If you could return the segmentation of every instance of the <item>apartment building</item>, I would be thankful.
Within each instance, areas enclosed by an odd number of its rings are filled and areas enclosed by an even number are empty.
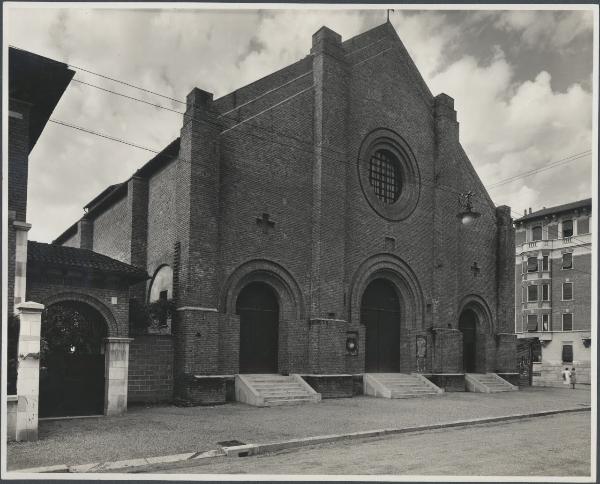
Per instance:
[[[518,338],[529,338],[537,346],[531,370],[533,385],[546,386],[562,385],[561,369],[576,367],[579,382],[590,384],[591,334],[592,310],[591,304],[592,242],[591,228],[592,206],[591,198],[531,212],[531,209],[515,222],[516,251],[515,264],[515,328]]]

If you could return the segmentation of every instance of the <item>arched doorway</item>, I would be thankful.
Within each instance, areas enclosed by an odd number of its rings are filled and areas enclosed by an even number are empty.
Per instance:
[[[366,327],[365,360],[365,372],[399,372],[400,368],[400,306],[398,296],[393,285],[387,279],[375,279],[367,287],[363,295],[361,305],[361,321]]]
[[[270,286],[263,282],[251,282],[240,292],[236,305],[236,311],[240,318],[240,342],[239,369],[240,373],[278,373],[278,342],[279,306],[276,294]]]
[[[477,328],[478,318],[476,313],[471,309],[466,308],[462,312],[459,319],[459,329],[462,333],[463,337],[463,370],[467,373],[471,373],[476,372],[476,350]]]
[[[40,390],[39,413],[40,417],[69,416],[103,414],[104,410],[105,369],[104,346],[104,339],[107,335],[107,328],[104,318],[97,310],[82,302],[71,301],[52,304],[45,309],[42,316],[40,364]]]

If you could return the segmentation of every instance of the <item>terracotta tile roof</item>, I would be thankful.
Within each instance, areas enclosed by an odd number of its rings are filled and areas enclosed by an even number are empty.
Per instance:
[[[121,275],[129,279],[144,280],[149,278],[146,271],[93,251],[86,249],[29,241],[27,257],[28,263],[35,263],[47,265],[56,265],[68,267],[76,267],[91,272],[100,272]]]
[[[588,207],[591,211],[592,205],[592,198],[581,200],[565,204],[547,208],[542,209],[523,216],[514,222],[520,222],[544,217],[544,216],[566,212],[580,208]]]

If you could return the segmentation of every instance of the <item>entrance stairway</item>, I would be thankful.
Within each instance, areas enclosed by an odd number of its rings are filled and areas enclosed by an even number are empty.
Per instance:
[[[308,403],[315,403],[321,401],[321,395],[306,383],[300,376],[295,374],[287,376],[276,374],[241,374],[235,376],[235,386],[236,400],[245,403],[256,406],[265,407],[283,405],[296,405]]]
[[[363,379],[364,394],[384,398],[406,398],[439,395],[443,393],[443,389],[438,387],[423,376],[418,374],[390,373],[365,373]]]
[[[517,391],[518,387],[511,384],[495,373],[466,373],[465,376],[466,387],[468,392],[491,393],[513,391]]]

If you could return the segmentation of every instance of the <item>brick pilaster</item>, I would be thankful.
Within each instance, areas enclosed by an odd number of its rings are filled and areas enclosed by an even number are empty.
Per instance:
[[[346,230],[345,224],[346,180],[346,129],[348,94],[348,72],[340,35],[327,28],[323,27],[313,35],[313,80],[315,88],[314,119],[314,147],[312,198],[313,202],[312,215],[312,253],[311,270],[310,313],[311,319],[334,318],[347,319],[344,304],[345,241],[343,237],[335,237],[330,234],[344,234]]]
[[[515,295],[515,265],[514,261],[515,247],[515,231],[512,222],[510,207],[506,206],[500,206],[496,208],[497,224],[497,260],[496,274],[497,304],[497,332],[512,333],[514,328]]]
[[[176,213],[177,219],[177,239],[180,243],[178,272],[175,278],[178,310],[175,327],[175,395],[185,398],[187,377],[196,374],[215,374],[218,370],[218,350],[219,344],[217,302],[218,293],[217,276],[219,213],[219,186],[220,166],[219,127],[213,105],[213,94],[194,88],[187,97],[187,107],[181,132],[180,153],[177,163]]]

